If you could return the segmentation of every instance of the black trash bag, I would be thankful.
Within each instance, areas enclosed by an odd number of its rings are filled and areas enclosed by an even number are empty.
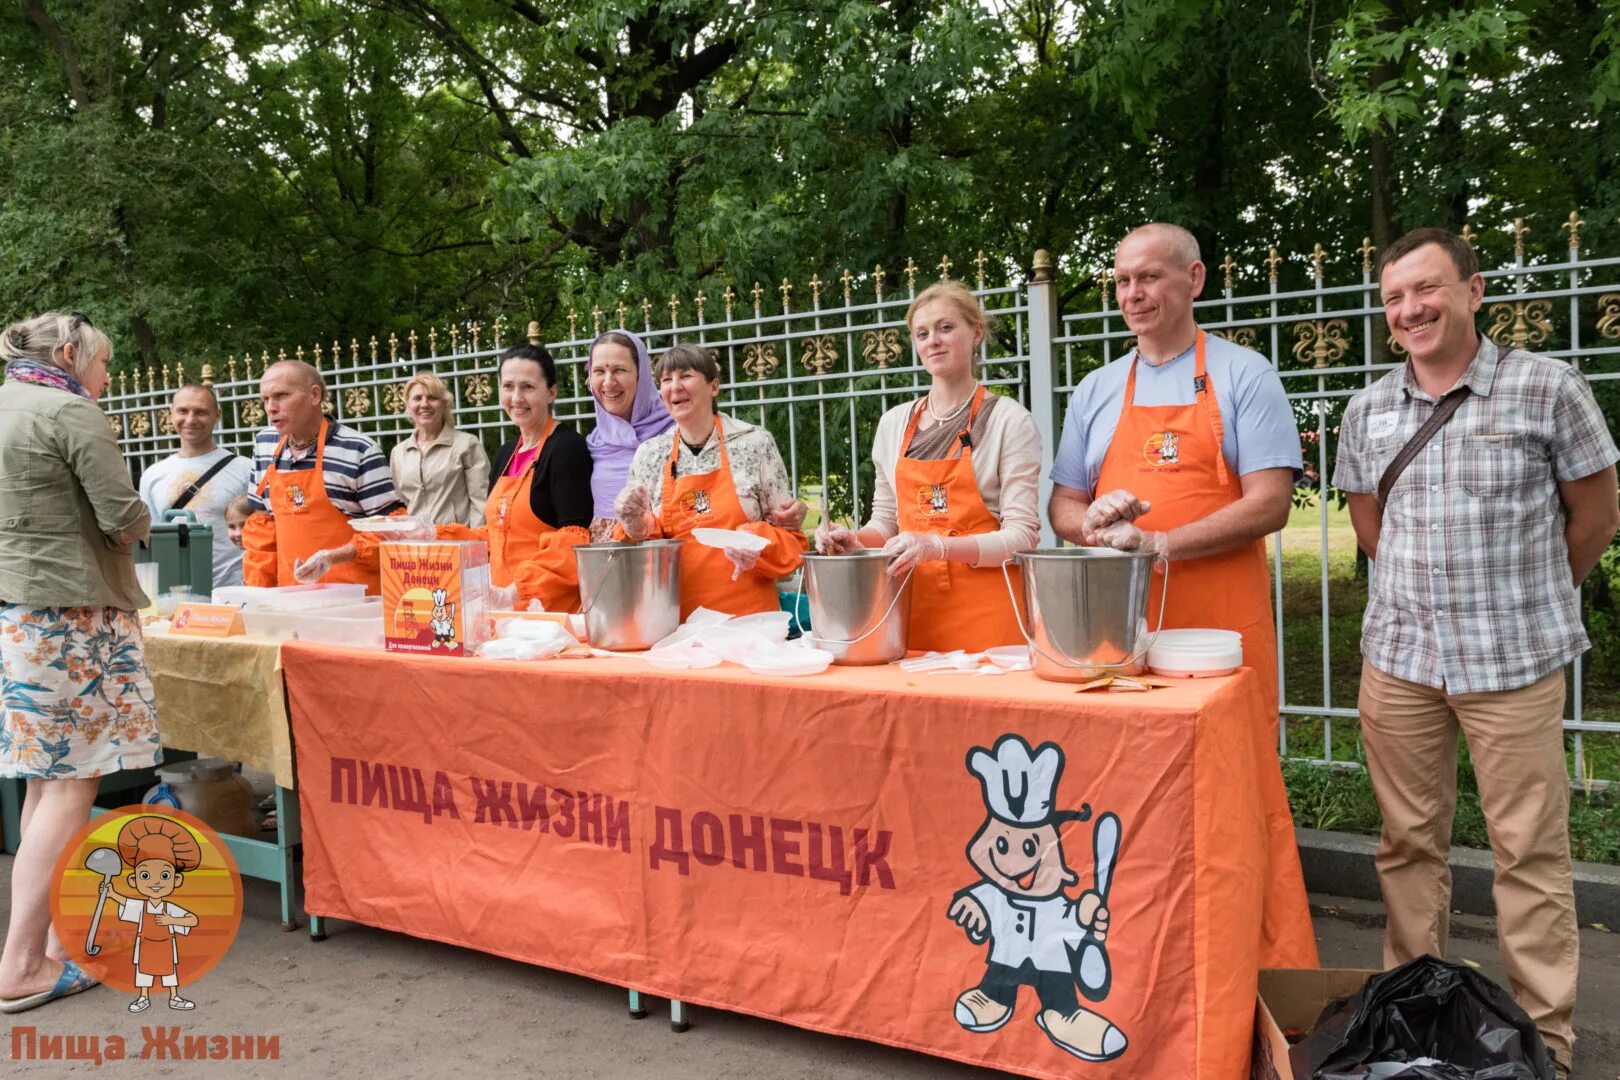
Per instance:
[[[1330,1002],[1309,1034],[1289,1052],[1295,1076],[1318,1080],[1534,1080],[1557,1080],[1553,1059],[1532,1022],[1505,990],[1472,968],[1425,956],[1369,979],[1357,996]],[[1409,1064],[1404,1068],[1368,1070],[1373,1063],[1409,1063],[1431,1058],[1442,1064]]]

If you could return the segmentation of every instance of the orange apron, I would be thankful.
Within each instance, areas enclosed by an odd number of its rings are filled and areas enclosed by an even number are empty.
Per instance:
[[[557,424],[552,417],[547,423],[529,465],[518,476],[502,475],[494,484],[486,501],[485,514],[488,534],[491,581],[496,585],[504,587],[513,583],[516,567],[537,558],[541,551],[540,539],[558,531],[534,514],[530,496],[538,465],[545,443]],[[549,574],[539,597],[548,612],[569,612],[579,607],[578,586]]]
[[[177,972],[175,936],[171,928],[158,924],[143,898],[141,902],[141,918],[137,928],[137,937],[135,967],[139,973],[156,978],[173,975]]]
[[[1096,494],[1123,488],[1152,504],[1152,509],[1134,522],[1145,530],[1167,531],[1204,518],[1241,498],[1241,481],[1227,466],[1222,448],[1223,425],[1214,386],[1206,371],[1206,334],[1199,329],[1195,343],[1194,404],[1170,406],[1137,406],[1134,402],[1138,356],[1133,356],[1117,428],[1101,467]],[[1265,731],[1271,753],[1277,747],[1278,697],[1275,630],[1264,539],[1221,554],[1175,562],[1170,572],[1174,587],[1164,599],[1164,628],[1206,627],[1241,632],[1244,662],[1259,674],[1270,726]],[[1279,771],[1266,777],[1277,786],[1268,818],[1272,864],[1264,918],[1262,966],[1316,967],[1317,955],[1301,874],[1295,835]],[[1164,578],[1155,574],[1148,612],[1156,614]]]
[[[700,544],[690,535],[695,528],[737,529],[750,521],[740,504],[732,475],[720,416],[715,416],[715,437],[719,440],[721,460],[717,471],[681,477],[675,476],[681,440],[677,429],[661,488],[660,515],[664,537],[683,540],[680,573],[680,600],[682,620],[699,606],[733,615],[779,610],[780,604],[775,583],[749,572],[732,581],[733,566],[721,550]]]
[[[935,559],[915,566],[910,587],[909,649],[982,651],[995,646],[1018,644],[1024,640],[1000,567],[976,567]],[[952,536],[994,533],[1001,525],[984,504],[973,471],[971,430],[987,391],[979,386],[957,440],[958,456],[928,461],[905,457],[916,433],[926,398],[914,408],[902,441],[894,475],[899,530]],[[1016,591],[1021,579],[1016,568],[1008,567]]]
[[[324,549],[339,548],[356,540],[349,517],[336,507],[327,495],[324,479],[324,451],[328,428],[327,422],[323,419],[317,440],[315,465],[312,470],[284,473],[276,467],[287,441],[285,435],[279,442],[257,494],[269,502],[276,531],[277,585],[297,585],[293,571],[294,563]],[[357,583],[365,585],[368,595],[380,593],[379,575],[376,570],[366,570],[351,562],[334,567],[320,579],[324,583]]]

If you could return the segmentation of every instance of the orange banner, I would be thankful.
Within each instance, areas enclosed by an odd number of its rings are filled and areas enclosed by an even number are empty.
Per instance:
[[[1272,868],[1267,822],[1284,793],[1253,673],[1135,694],[1086,693],[1020,673],[991,678],[908,675],[895,668],[836,668],[813,678],[766,681],[737,668],[659,673],[639,660],[597,659],[526,665],[432,660],[288,642],[282,651],[301,780],[307,910],[574,972],[651,993],[1041,1077],[1246,1077],[1259,966],[1316,964],[1299,864]],[[1262,944],[1265,907],[1291,933],[1292,954]]]

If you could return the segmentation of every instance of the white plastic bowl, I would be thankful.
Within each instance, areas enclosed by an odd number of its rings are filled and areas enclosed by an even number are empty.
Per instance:
[[[986,650],[984,656],[996,667],[1006,670],[1028,670],[1032,668],[1032,660],[1028,645],[1019,645],[1015,646],[1000,646]]]
[[[756,613],[737,617],[725,625],[729,628],[743,629],[770,637],[773,641],[782,642],[787,641],[792,614],[786,611],[777,610]]]
[[[812,675],[824,672],[833,661],[833,654],[826,650],[793,646],[781,646],[758,651],[749,656],[744,665],[754,674],[765,676],[779,676],[786,677]]]
[[[732,548],[761,553],[770,543],[769,539],[745,531],[710,528],[698,528],[693,530],[692,535],[700,544],[715,548]]]

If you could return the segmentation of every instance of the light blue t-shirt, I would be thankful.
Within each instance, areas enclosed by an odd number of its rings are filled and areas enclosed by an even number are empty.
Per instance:
[[[1280,379],[1263,355],[1210,334],[1206,339],[1206,371],[1211,378],[1222,420],[1224,457],[1239,477],[1261,469],[1287,467],[1302,475],[1302,455],[1298,425]],[[1056,484],[1095,494],[1102,464],[1117,427],[1130,368],[1135,350],[1087,375],[1072,394],[1051,474]],[[1145,362],[1138,364],[1134,403],[1145,406],[1185,405],[1194,403],[1195,350],[1191,348],[1158,368]]]

